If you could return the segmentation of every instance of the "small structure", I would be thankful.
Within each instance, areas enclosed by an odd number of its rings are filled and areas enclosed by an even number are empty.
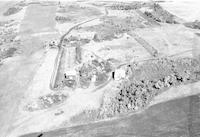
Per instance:
[[[118,69],[116,69],[112,74],[112,78],[113,76],[114,80],[120,80],[125,78],[126,76],[126,71],[124,69],[120,68]]]
[[[63,84],[68,87],[73,88],[77,85],[77,74],[75,70],[69,70],[64,73],[64,77]]]
[[[96,74],[95,76],[94,74],[91,79],[91,82],[94,83],[96,82],[97,78]]]
[[[57,48],[57,44],[58,45],[57,41],[50,41],[48,45],[49,45],[50,48]]]

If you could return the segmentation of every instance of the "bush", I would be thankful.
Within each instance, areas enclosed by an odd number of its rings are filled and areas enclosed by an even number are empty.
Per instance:
[[[3,15],[6,16],[12,15],[17,13],[21,10],[23,9],[20,7],[13,7],[9,8],[5,13],[4,11]]]

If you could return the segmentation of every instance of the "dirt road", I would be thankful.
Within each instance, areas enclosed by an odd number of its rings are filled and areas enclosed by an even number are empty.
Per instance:
[[[97,18],[90,19],[77,24],[72,27],[65,33],[61,36],[58,46],[59,50],[56,58],[54,66],[54,70],[52,74],[50,82],[50,86],[49,86],[51,90],[55,90],[55,85],[56,81],[57,77],[56,79],[58,72],[58,70],[60,66],[60,61],[65,47],[66,49],[67,47],[66,45],[63,49],[63,41],[66,36],[74,29],[84,24],[100,18],[101,17],[95,17]],[[105,15],[102,16],[107,16],[109,14],[106,8],[105,9]]]
[[[61,36],[58,46],[59,49],[57,50],[59,50],[55,61],[54,68],[51,78],[49,87],[50,87],[51,90],[55,90],[54,87],[55,89],[56,78],[57,80],[57,75],[60,64],[60,62],[64,49],[62,46],[63,46],[63,41],[66,36],[74,29],[80,26],[81,25],[82,25],[88,22],[92,21],[96,19],[97,19],[99,18],[95,18],[88,20],[77,24],[70,28],[66,33]]]

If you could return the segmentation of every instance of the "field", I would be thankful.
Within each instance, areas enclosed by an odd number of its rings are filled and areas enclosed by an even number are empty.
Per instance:
[[[199,20],[196,0],[184,3],[177,1],[133,1],[80,1],[23,1],[18,0],[11,2],[0,2],[0,38],[0,136],[10,137],[23,136],[31,137],[46,136],[50,137],[63,136],[118,136],[146,136],[150,133],[154,136],[177,136],[187,137],[196,134],[198,121],[196,116],[199,98],[200,88],[200,39]],[[194,12],[193,16],[189,16],[189,9]],[[192,122],[197,121],[197,126]],[[192,115],[191,119],[188,115]]]

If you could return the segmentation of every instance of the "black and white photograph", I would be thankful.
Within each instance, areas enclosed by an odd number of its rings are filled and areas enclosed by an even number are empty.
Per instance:
[[[0,137],[200,137],[200,0],[0,0]]]

